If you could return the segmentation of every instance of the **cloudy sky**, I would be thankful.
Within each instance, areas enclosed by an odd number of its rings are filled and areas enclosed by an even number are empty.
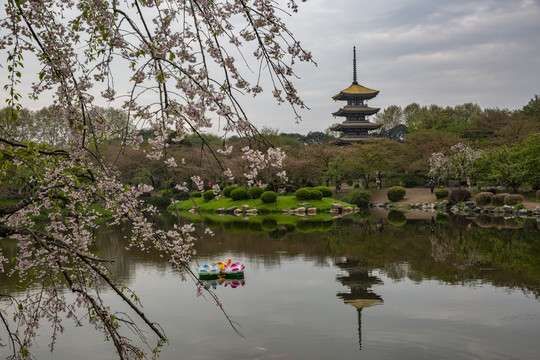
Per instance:
[[[268,96],[248,101],[248,111],[257,127],[268,126],[286,132],[322,131],[344,118],[334,118],[331,114],[341,106],[330,98],[352,83],[352,47],[357,46],[358,83],[381,92],[368,105],[383,109],[390,105],[405,106],[413,102],[425,105],[453,106],[469,102],[477,103],[483,108],[497,108],[519,109],[536,94],[540,94],[540,0],[530,0],[308,0],[288,22],[302,44],[313,53],[318,66],[302,66],[298,68],[298,89],[311,110],[302,112],[303,120],[297,125],[288,107],[273,107]]]
[[[295,69],[301,78],[297,82],[298,90],[311,110],[301,111],[303,121],[295,124],[293,112],[285,105],[277,106],[268,91],[255,99],[249,96],[242,99],[251,121],[260,128],[266,126],[285,132],[307,133],[311,131],[323,131],[344,118],[333,118],[332,113],[338,110],[342,103],[333,101],[331,97],[352,83],[352,47],[357,46],[358,82],[381,93],[369,102],[370,106],[384,109],[391,105],[405,106],[414,102],[424,105],[454,106],[469,102],[475,103],[484,108],[497,108],[519,109],[536,94],[540,94],[540,0],[310,0],[300,4],[300,12],[285,20],[305,48],[311,51],[318,66],[302,64]],[[40,102],[24,106],[35,107],[47,106],[51,101],[43,97]],[[277,0],[282,3],[288,0]]]

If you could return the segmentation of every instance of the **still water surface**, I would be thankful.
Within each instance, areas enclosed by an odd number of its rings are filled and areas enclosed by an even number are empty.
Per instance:
[[[193,281],[183,281],[159,255],[125,251],[120,232],[104,228],[96,250],[101,255],[115,259],[114,271],[120,281],[128,284],[143,300],[145,314],[161,325],[171,342],[162,350],[161,359],[540,359],[540,233],[535,219],[499,226],[485,225],[488,220],[476,221],[459,218],[408,220],[404,223],[386,219],[352,218],[320,222],[310,225],[279,225],[270,221],[266,226],[213,224],[215,237],[205,237],[198,242],[198,262],[202,264],[231,259],[246,264],[245,281],[208,284],[219,297],[227,313],[242,335],[238,335],[210,297],[197,297]],[[37,359],[114,359],[112,344],[103,341],[89,326],[70,329],[62,336],[53,355],[47,351],[47,332],[38,341]],[[121,306],[111,294],[111,306]]]

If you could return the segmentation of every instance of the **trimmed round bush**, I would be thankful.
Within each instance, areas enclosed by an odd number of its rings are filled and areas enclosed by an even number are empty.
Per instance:
[[[400,211],[396,210],[391,210],[388,214],[388,223],[389,223],[394,226],[402,226],[406,224],[406,217],[404,213]]]
[[[321,200],[323,197],[323,193],[321,191],[317,190],[310,190],[310,199],[315,200]]]
[[[448,201],[453,204],[458,204],[458,203],[467,201],[471,199],[472,195],[469,190],[463,189],[455,189],[450,192]]]
[[[505,197],[504,202],[505,205],[513,206],[523,202],[523,196],[518,194],[510,194]]]
[[[387,196],[390,201],[395,202],[399,201],[403,199],[406,193],[406,189],[404,187],[400,186],[393,186],[387,190]]]
[[[503,206],[505,203],[505,198],[510,194],[506,193],[501,193],[493,195],[492,200],[492,204],[495,206]]]
[[[540,200],[540,190],[537,190],[536,193],[536,199],[539,200]]]
[[[201,192],[196,191],[191,193],[191,197],[195,198],[199,198],[203,196],[202,195]]]
[[[298,200],[309,200],[311,197],[311,193],[309,189],[305,188],[300,188],[302,189],[298,189],[295,193],[295,198]]]
[[[260,187],[252,187],[248,189],[248,193],[250,198],[257,199],[266,191]]]
[[[277,199],[277,194],[273,191],[265,191],[260,197],[262,202],[265,203],[272,203],[276,201]]]
[[[449,193],[450,192],[446,189],[440,189],[436,191],[435,190],[435,195],[437,200],[440,200],[445,198],[448,197]]]
[[[230,192],[230,196],[233,200],[237,201],[238,200],[243,200],[247,199],[247,189],[244,187],[238,187]]]
[[[333,194],[333,190],[326,186],[316,186],[318,187],[314,187],[313,190],[316,190],[321,192],[323,197],[331,197]]]
[[[230,197],[230,192],[238,188],[238,186],[232,185],[229,186],[225,187],[223,190],[223,195],[226,197]]]
[[[478,193],[475,197],[475,201],[476,205],[482,206],[490,204],[493,196],[493,193],[489,192],[480,192],[482,193]]]
[[[367,208],[370,202],[371,198],[371,192],[366,190],[355,190],[351,192],[344,198],[344,201],[348,203],[353,204],[361,208]]]
[[[215,195],[213,190],[207,190],[203,193],[203,197],[205,201],[209,201],[215,198]]]

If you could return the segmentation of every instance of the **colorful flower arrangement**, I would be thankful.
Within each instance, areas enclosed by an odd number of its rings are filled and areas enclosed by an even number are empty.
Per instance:
[[[226,263],[220,262],[210,264],[206,264],[198,266],[196,270],[199,275],[199,279],[203,280],[214,279],[220,277],[232,279],[240,279],[244,277],[244,273],[245,265],[238,262],[233,263],[230,258]]]

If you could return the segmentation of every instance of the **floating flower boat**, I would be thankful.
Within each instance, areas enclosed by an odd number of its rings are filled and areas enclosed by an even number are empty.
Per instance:
[[[207,264],[199,266],[196,269],[200,279],[205,280],[211,279],[215,279],[219,276],[226,278],[241,279],[244,277],[244,273],[245,265],[238,262],[233,263],[230,258],[227,262],[223,263],[224,262],[212,263],[211,265]]]
[[[196,270],[199,275],[200,280],[201,279],[214,279],[218,277],[220,275],[221,271],[220,267],[216,264],[212,264],[212,265],[205,264],[197,267]]]

